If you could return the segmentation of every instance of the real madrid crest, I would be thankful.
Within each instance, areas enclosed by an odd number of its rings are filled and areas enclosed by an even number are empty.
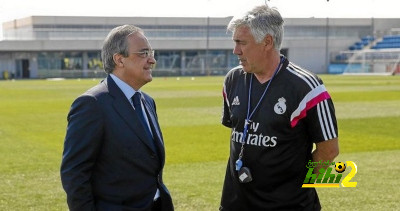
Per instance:
[[[280,98],[279,98],[277,103],[275,104],[274,109],[275,113],[280,114],[281,114],[285,113],[286,109],[286,103],[285,105],[286,99],[282,97]]]

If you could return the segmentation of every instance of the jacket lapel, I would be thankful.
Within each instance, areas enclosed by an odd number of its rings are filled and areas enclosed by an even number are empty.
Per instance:
[[[154,109],[149,109],[152,108],[153,108],[146,99],[147,98],[144,98],[144,102],[145,108],[149,118],[148,119],[151,126],[152,127],[153,135],[154,138],[157,146],[160,150],[161,155],[163,163],[164,163],[165,153],[164,145],[158,122],[154,114]]]
[[[115,83],[109,75],[107,78],[107,81],[110,95],[114,96],[113,106],[115,110],[119,115],[132,130],[134,131],[135,135],[139,137],[140,141],[141,141],[150,149],[155,153],[154,149],[155,150],[150,144],[152,140],[147,140],[149,139],[145,133],[144,130],[143,126],[140,122],[139,118],[136,113],[134,111],[132,106],[125,96]]]

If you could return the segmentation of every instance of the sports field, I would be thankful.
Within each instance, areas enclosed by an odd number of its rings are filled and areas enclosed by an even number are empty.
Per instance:
[[[66,116],[72,102],[78,95],[99,82],[99,79],[91,79],[75,80],[36,80],[0,81],[0,210],[67,210],[65,195],[60,182],[59,171],[66,125]],[[353,161],[357,164],[358,172],[352,180],[358,183],[356,188],[317,188],[324,210],[400,210],[400,77],[384,76],[343,76],[321,75],[335,103],[339,129],[340,155],[335,161]],[[230,130],[220,125],[220,120],[222,109],[222,89],[223,77],[183,77],[179,78],[156,78],[142,89],[155,98],[160,122],[164,135],[166,146],[167,160],[164,173],[164,179],[171,192],[177,210],[218,210],[222,186],[229,149]]]

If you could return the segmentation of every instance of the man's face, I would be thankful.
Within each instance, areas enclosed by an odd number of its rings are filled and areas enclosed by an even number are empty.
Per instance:
[[[243,67],[244,71],[251,73],[256,73],[262,71],[260,67],[265,59],[264,54],[264,47],[261,42],[257,44],[250,30],[247,26],[240,26],[234,31],[232,39],[236,43],[234,48],[233,53],[238,56],[240,63]]]
[[[124,81],[129,81],[133,83],[135,89],[138,89],[144,85],[152,80],[152,74],[151,76],[153,65],[157,62],[152,55],[146,55],[143,51],[153,51],[147,39],[143,34],[138,32],[128,36],[129,55],[123,59],[123,64],[124,68],[123,69],[122,76]]]

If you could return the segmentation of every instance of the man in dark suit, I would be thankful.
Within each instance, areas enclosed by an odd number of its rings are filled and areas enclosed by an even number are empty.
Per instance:
[[[106,79],[77,98],[73,103],[67,118],[68,123],[61,166],[61,178],[63,187],[67,195],[67,202],[70,210],[156,210],[169,211],[174,209],[171,197],[162,179],[162,173],[165,160],[165,153],[162,135],[158,121],[155,102],[150,96],[140,91],[141,87],[152,80],[151,69],[155,65],[154,53],[146,37],[140,28],[130,25],[125,25],[114,28],[104,41],[102,52],[103,66],[108,75]]]

